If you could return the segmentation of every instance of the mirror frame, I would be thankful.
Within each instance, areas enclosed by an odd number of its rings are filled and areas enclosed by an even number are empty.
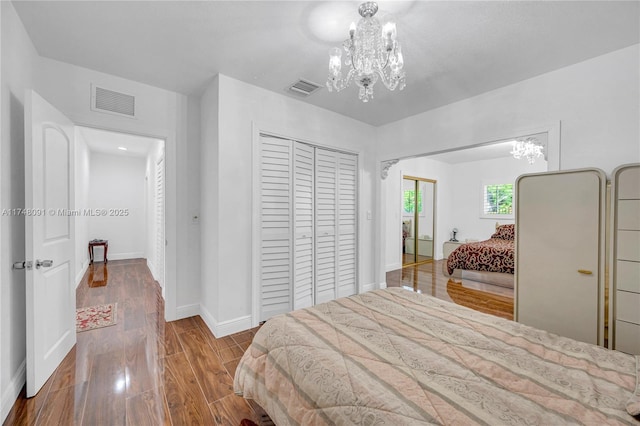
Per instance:
[[[431,197],[431,226],[432,246],[432,254],[431,259],[420,261],[417,260],[419,253],[418,249],[419,239],[418,233],[416,228],[418,228],[419,212],[419,208],[414,208],[413,224],[414,244],[413,252],[414,256],[414,261],[410,263],[405,263],[405,259],[404,252],[402,252],[402,260],[401,264],[403,268],[409,266],[430,263],[434,261],[435,246],[436,214],[436,192],[437,180],[406,175],[402,175],[402,182],[403,182],[401,194],[403,195],[402,206],[404,201],[404,180],[414,181],[415,195],[417,198],[419,183],[422,182],[433,184],[433,189]],[[401,230],[402,228],[402,215],[401,217]],[[417,205],[417,200],[415,200],[415,205]]]

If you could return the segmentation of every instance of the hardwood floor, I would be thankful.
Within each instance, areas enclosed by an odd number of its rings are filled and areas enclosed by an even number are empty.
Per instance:
[[[160,289],[152,277],[143,259],[92,264],[77,290],[77,308],[112,302],[118,303],[117,325],[78,333],[76,345],[37,395],[27,400],[23,390],[4,423],[10,425],[239,425],[242,419],[247,418],[259,423],[264,411],[233,394],[233,376],[239,359],[252,340],[255,329],[218,339],[214,337],[199,316],[168,323],[164,321],[164,307]]]
[[[513,289],[475,282],[470,280],[464,280],[460,283],[454,282],[444,275],[442,271],[444,260],[437,260],[430,263],[406,267],[402,269],[391,271],[386,274],[387,287],[402,287],[422,293],[428,294],[441,299],[450,301],[480,311],[513,320]]]
[[[240,358],[253,339],[256,329],[216,339],[199,316],[166,323],[163,318],[164,306],[159,286],[153,279],[144,259],[92,264],[89,268],[77,290],[77,308],[112,302],[118,303],[117,325],[78,333],[76,345],[36,396],[27,400],[23,391],[3,424],[12,425],[239,425],[242,419],[247,418],[259,424],[268,419],[262,409],[254,403],[233,394],[233,377]],[[470,282],[454,283],[442,274],[442,260],[387,272],[387,286],[398,286],[428,294],[485,312],[511,319],[513,315],[513,290]]]

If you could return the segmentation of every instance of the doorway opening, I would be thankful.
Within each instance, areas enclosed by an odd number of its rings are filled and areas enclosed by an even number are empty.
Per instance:
[[[402,267],[418,264],[432,262],[434,258],[434,234],[435,192],[436,180],[410,176],[403,176],[402,199]]]
[[[153,276],[160,286],[164,297],[165,280],[165,140],[87,127],[77,126],[75,134],[75,156],[76,178],[75,207],[77,211],[92,212],[90,215],[77,215],[76,220],[76,260],[82,267],[76,279],[76,286],[80,282],[85,270],[92,267],[105,268],[101,261],[105,259],[102,247],[95,247],[95,264],[90,266],[86,255],[88,242],[95,239],[108,241],[108,261],[145,258]]]

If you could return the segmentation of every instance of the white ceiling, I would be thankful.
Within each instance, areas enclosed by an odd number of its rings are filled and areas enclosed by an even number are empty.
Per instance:
[[[77,127],[82,134],[83,138],[87,144],[90,152],[95,152],[116,155],[138,157],[146,157],[156,147],[164,142],[162,140],[127,134],[85,127]],[[119,149],[124,147],[125,150]]]
[[[198,94],[211,78],[219,73],[280,93],[301,77],[324,85],[327,76],[328,50],[347,36],[349,23],[358,19],[358,2],[286,1],[51,1],[13,1],[15,7],[40,55],[186,94]],[[640,42],[640,1],[418,1],[411,2],[379,1],[381,18],[390,11],[394,14],[405,59],[408,87],[402,92],[390,92],[379,83],[375,87],[375,98],[366,105],[359,101],[355,85],[339,93],[328,93],[325,87],[304,101],[374,125],[385,124]]]

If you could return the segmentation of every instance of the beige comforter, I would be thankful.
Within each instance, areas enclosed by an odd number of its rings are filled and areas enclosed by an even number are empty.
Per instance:
[[[246,398],[253,399],[265,409],[277,425],[360,424],[364,425],[475,424],[497,425],[636,424],[640,423],[625,410],[634,408],[637,366],[633,356],[578,342],[424,295],[400,289],[385,289],[338,300],[272,318],[261,328],[240,362],[235,375],[235,391]]]

